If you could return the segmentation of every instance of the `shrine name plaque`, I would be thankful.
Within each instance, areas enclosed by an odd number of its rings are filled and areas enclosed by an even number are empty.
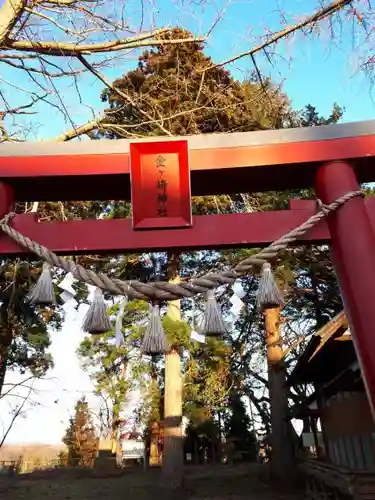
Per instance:
[[[135,143],[130,144],[130,164],[133,229],[154,229],[191,227],[192,223],[190,177],[188,150],[188,141],[169,141],[165,142]]]

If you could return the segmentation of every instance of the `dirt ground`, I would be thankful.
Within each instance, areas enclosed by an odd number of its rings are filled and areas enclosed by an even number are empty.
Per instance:
[[[49,498],[56,500],[115,500],[119,499],[134,500],[165,500],[173,498],[165,487],[161,473],[157,470],[144,471],[136,470],[126,470],[122,475],[115,477],[94,477],[86,472],[68,471],[61,470],[20,476],[12,478],[0,478],[0,500],[43,500]],[[261,466],[235,467],[223,466],[192,468],[186,468],[184,490],[173,497],[181,500],[276,500],[303,500],[303,495],[282,495],[272,491],[262,478],[264,471]]]

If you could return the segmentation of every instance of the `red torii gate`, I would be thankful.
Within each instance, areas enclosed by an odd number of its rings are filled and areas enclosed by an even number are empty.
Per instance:
[[[194,136],[162,139],[167,142],[188,140],[190,162],[192,195],[221,194],[314,187],[318,196],[326,205],[349,192],[359,190],[358,182],[375,181],[375,121],[274,131]],[[12,227],[59,254],[102,253],[155,250],[178,250],[229,247],[258,247],[267,245],[300,224],[316,211],[316,203],[312,201],[291,200],[289,210],[260,213],[202,216],[194,217],[191,228],[138,231],[132,229],[130,220],[90,220],[38,222],[36,214],[17,215],[12,221]],[[104,140],[66,143],[41,142],[37,143],[3,143],[0,147],[0,217],[11,211],[16,201],[33,201],[130,199],[129,140],[108,141]],[[327,223],[321,223],[303,237],[301,242],[331,242],[333,258],[371,406],[375,409],[375,343],[372,339],[375,326],[375,198],[366,201],[356,196],[328,217]],[[27,253],[5,235],[0,235],[0,254],[11,256]],[[152,143],[161,138],[148,139],[134,142]]]

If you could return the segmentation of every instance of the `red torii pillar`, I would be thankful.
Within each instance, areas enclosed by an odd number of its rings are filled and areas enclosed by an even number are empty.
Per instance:
[[[371,226],[363,198],[355,196],[336,211],[328,216],[327,221],[331,236],[332,259],[336,269],[341,292],[364,382],[373,416],[375,419],[375,234]],[[360,189],[355,173],[349,162],[345,161],[335,161],[324,164],[318,170],[316,176],[316,193],[323,203],[329,204],[346,193]]]

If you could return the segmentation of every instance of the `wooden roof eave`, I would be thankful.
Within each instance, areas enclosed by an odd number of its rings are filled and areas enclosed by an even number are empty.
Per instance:
[[[299,379],[301,379],[304,371],[312,359],[316,358],[330,339],[341,330],[343,334],[348,328],[347,318],[346,317],[344,309],[325,325],[317,331],[311,339],[306,348],[299,358],[297,364],[288,378],[287,385],[290,387],[298,383]]]

